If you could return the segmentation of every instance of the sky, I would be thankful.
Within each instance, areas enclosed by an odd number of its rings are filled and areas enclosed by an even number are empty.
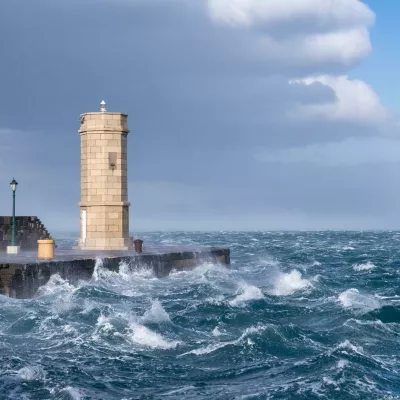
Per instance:
[[[105,99],[109,111],[129,113],[128,169],[131,230],[333,230],[400,229],[400,172],[399,91],[396,18],[400,4],[376,0],[122,0],[1,0],[0,5],[0,183],[0,215],[11,214],[12,198],[9,183],[13,177],[20,183],[17,192],[17,215],[38,215],[51,232],[79,231],[80,161],[79,114],[99,110],[99,103]]]

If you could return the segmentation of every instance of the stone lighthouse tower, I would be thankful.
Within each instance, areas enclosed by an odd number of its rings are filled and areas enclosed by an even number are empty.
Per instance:
[[[82,250],[128,250],[132,244],[132,240],[129,236],[129,206],[127,190],[127,153],[128,115],[123,113],[107,112],[105,102],[103,101],[99,112],[92,112],[81,114],[80,120],[81,124],[79,132],[81,137],[81,200],[79,204],[80,208],[80,236],[78,248]]]

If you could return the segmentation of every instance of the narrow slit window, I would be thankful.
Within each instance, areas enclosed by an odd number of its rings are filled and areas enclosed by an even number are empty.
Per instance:
[[[115,152],[109,152],[109,168],[112,170],[116,169],[117,161],[117,153]]]

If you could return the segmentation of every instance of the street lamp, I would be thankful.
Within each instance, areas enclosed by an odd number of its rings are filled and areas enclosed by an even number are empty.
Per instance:
[[[13,194],[13,203],[12,222],[12,233],[11,246],[15,246],[15,195],[18,184],[16,180],[14,178],[10,184]]]
[[[15,223],[15,195],[18,184],[16,180],[14,178],[10,184],[13,194],[13,201],[12,222],[12,229],[11,246],[8,246],[7,251],[10,254],[18,254],[19,252],[19,248],[20,247],[16,246],[15,239],[16,224]]]

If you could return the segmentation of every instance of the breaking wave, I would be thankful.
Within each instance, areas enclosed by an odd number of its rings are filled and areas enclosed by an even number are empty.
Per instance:
[[[264,296],[261,290],[257,287],[253,285],[250,285],[246,283],[242,283],[239,287],[239,294],[232,300],[228,303],[232,306],[240,306],[249,301],[262,299],[265,297]]]
[[[364,312],[368,312],[369,311],[374,310],[380,307],[380,302],[375,298],[369,295],[365,295],[361,294],[357,289],[352,288],[345,291],[340,294],[338,298],[339,301],[344,308],[350,308]]]
[[[368,271],[373,269],[377,266],[370,262],[368,262],[364,264],[357,264],[353,266],[353,270],[356,271]]]
[[[273,288],[272,294],[279,296],[286,296],[291,295],[298,291],[308,288],[313,287],[310,281],[302,278],[302,274],[296,270],[294,270],[289,273],[280,274],[274,285],[274,290]]]

